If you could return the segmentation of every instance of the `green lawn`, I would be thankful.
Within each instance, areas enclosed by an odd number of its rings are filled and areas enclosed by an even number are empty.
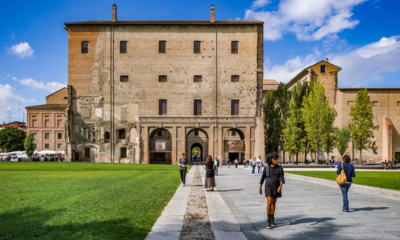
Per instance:
[[[179,167],[172,165],[147,165],[92,163],[56,163],[0,163],[0,239],[93,239],[144,239],[180,184]]]
[[[356,176],[353,180],[353,183],[363,185],[381,188],[395,190],[400,191],[400,172],[394,172],[390,171],[386,172],[368,172],[356,171]],[[319,178],[331,180],[336,180],[337,174],[336,176],[336,172],[318,171],[285,171],[288,173],[306,176]]]

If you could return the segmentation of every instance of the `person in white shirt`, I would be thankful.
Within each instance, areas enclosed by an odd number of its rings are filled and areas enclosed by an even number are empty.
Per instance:
[[[258,175],[261,175],[262,169],[262,160],[260,155],[256,162],[257,166]]]

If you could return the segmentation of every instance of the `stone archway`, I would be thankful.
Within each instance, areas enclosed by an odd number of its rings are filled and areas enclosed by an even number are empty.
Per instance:
[[[224,145],[224,154],[223,154],[225,159],[233,161],[233,160],[238,159],[240,163],[242,163],[245,157],[245,136],[242,130],[241,130],[237,128],[232,128],[226,130],[223,135]]]
[[[166,129],[162,128],[158,128],[154,130],[150,133],[149,140],[149,149],[150,163],[153,164],[172,164],[171,143],[172,136],[170,132]]]
[[[201,151],[200,161],[205,162],[206,159],[208,155],[208,136],[207,132],[203,129],[199,128],[194,128],[189,131],[186,135],[186,154],[189,161],[192,162],[192,150],[194,146],[196,146],[200,147]]]

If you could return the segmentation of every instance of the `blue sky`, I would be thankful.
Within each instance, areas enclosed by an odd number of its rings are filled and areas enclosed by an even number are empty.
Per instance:
[[[264,20],[264,49],[265,69],[264,74],[266,79],[275,79],[281,82],[287,82],[305,67],[329,57],[330,62],[343,68],[339,75],[339,87],[400,87],[400,16],[398,12],[400,1],[395,0],[231,0],[214,0],[217,20]],[[44,0],[34,1],[22,0],[20,1],[3,1],[0,16],[2,27],[0,34],[0,122],[8,122],[7,114],[12,110],[12,120],[22,120],[22,112],[25,106],[44,104],[46,96],[68,84],[68,34],[63,28],[63,22],[91,20],[110,20],[113,0]],[[211,0],[174,0],[170,1],[158,0],[151,1],[117,0],[119,20],[209,20]],[[21,106],[21,115],[18,114],[18,100]]]

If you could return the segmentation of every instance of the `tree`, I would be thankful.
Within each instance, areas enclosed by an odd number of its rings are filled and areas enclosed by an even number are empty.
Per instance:
[[[344,154],[346,150],[351,139],[351,135],[350,132],[347,127],[343,127],[342,129],[338,129],[335,131],[336,139],[335,146],[338,150],[342,157],[343,157]]]
[[[2,148],[5,152],[20,151],[24,150],[24,141],[26,136],[26,132],[16,127],[7,127],[0,131],[0,148]]]
[[[372,150],[374,154],[377,154],[377,149],[376,142],[371,140],[374,138],[373,130],[378,130],[379,126],[373,124],[373,117],[372,104],[367,89],[363,89],[358,92],[356,97],[354,105],[350,109],[351,124],[349,126],[350,133],[353,140],[355,144],[355,148],[360,151],[360,161],[362,164],[362,150]]]
[[[276,104],[276,95],[272,89],[265,94],[263,107],[264,121],[264,127],[265,149],[265,155],[278,150],[278,148],[281,136],[281,122],[280,111]]]
[[[34,153],[34,138],[33,133],[29,133],[29,134],[25,140],[24,144],[25,152],[28,157],[30,162],[32,161],[32,157]]]
[[[285,154],[284,145],[283,132],[282,132],[285,127],[289,114],[289,102],[291,98],[291,93],[288,89],[286,84],[282,83],[281,82],[275,93],[276,95],[276,104],[279,109],[281,119],[280,124],[281,124],[280,129],[280,133],[279,133],[281,137],[279,140],[279,149],[284,151],[283,152],[283,162],[285,162]]]
[[[309,141],[311,148],[315,150],[316,154],[316,160],[318,160],[318,154],[321,147],[321,142],[326,138],[328,133],[331,134],[333,127],[333,123],[337,114],[335,110],[329,106],[328,99],[325,94],[325,87],[323,82],[319,82],[318,80],[311,82],[310,87],[310,93],[304,99],[303,103],[302,114],[304,121],[304,128],[307,133],[307,137],[306,137]]]
[[[328,158],[329,158],[329,154],[333,152],[337,138],[335,133],[337,130],[337,128],[334,128],[333,125],[331,129],[326,131],[325,134],[323,134],[321,141],[321,148],[322,152],[326,153]],[[333,118],[335,117],[333,116],[332,116]]]

